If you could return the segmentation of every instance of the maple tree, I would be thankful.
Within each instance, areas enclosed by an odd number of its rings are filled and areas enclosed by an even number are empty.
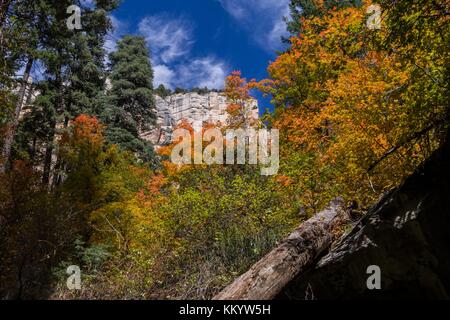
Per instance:
[[[247,79],[241,77],[241,71],[234,71],[226,78],[225,83],[224,95],[227,99],[228,104],[227,111],[228,115],[227,124],[227,128],[238,128],[247,129],[251,127],[255,127],[257,125],[257,121],[252,116],[252,111],[250,102],[252,98],[250,92],[255,86],[255,81],[253,80],[247,83]]]
[[[314,211],[335,196],[344,196],[347,200],[360,202],[363,206],[367,206],[382,193],[397,185],[433,152],[442,140],[442,125],[446,117],[445,90],[440,84],[446,82],[443,78],[444,59],[431,60],[424,55],[425,51],[411,53],[408,45],[398,48],[400,43],[387,41],[393,35],[386,26],[375,33],[366,27],[366,9],[372,3],[367,0],[361,8],[329,9],[325,15],[301,18],[302,33],[290,39],[291,46],[288,51],[280,55],[269,67],[270,78],[259,82],[257,86],[264,92],[271,95],[277,108],[276,113],[272,118],[273,124],[282,134],[282,164],[287,174],[281,181],[289,181],[295,190],[305,190],[305,196],[301,201]],[[442,27],[442,22],[427,30],[431,43],[442,43],[436,26]],[[422,70],[429,70],[442,80],[437,81],[423,73],[419,74],[418,59],[428,66]],[[411,20],[419,7],[414,5],[408,8]],[[440,51],[427,49],[429,55],[436,55]],[[405,55],[404,50],[410,52],[409,58]]]

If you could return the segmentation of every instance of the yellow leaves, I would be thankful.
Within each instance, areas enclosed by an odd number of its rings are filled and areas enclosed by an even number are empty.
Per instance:
[[[132,198],[123,201],[110,203],[95,211],[89,216],[89,221],[95,231],[92,236],[91,241],[96,242],[110,243],[119,251],[135,249],[145,250],[148,253],[159,249],[158,242],[162,235],[168,231],[163,228],[163,217],[160,217],[155,209],[158,203],[151,195],[144,195],[144,192],[138,192]],[[158,177],[150,183],[150,188],[161,182]]]
[[[384,162],[382,169],[376,171],[371,184],[357,182],[365,179],[366,169],[395,146],[401,144],[405,136],[411,136],[421,125],[425,119],[417,110],[412,110],[408,99],[409,91],[408,87],[414,78],[414,68],[408,68],[401,54],[379,50],[367,36],[365,8],[351,8],[340,10],[332,10],[323,16],[302,20],[303,33],[296,37],[291,37],[291,49],[280,55],[268,68],[271,79],[260,82],[258,87],[274,96],[274,102],[278,108],[273,124],[281,133],[281,152],[283,156],[292,156],[296,153],[313,155],[317,165],[314,169],[317,179],[311,187],[318,188],[320,179],[333,179],[340,188],[338,195],[350,194],[362,198],[371,197],[362,194],[379,190],[397,184],[407,174],[420,157],[421,149],[413,146],[399,150],[397,154]],[[287,186],[292,182],[283,174],[275,180],[281,186]],[[376,36],[385,37],[387,30],[380,30]],[[308,178],[298,176],[299,180]],[[322,188],[331,188],[325,184]]]

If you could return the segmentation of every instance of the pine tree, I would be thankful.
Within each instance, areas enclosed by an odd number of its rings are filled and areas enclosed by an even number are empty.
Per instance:
[[[0,0],[0,40],[3,40],[3,26],[6,20],[8,11],[11,4],[12,0]]]
[[[99,97],[104,90],[104,84],[106,79],[104,61],[105,53],[103,47],[106,34],[112,26],[108,13],[117,6],[117,0],[108,0],[96,1],[94,6],[78,1],[74,2],[69,0],[59,1],[25,1],[14,3],[18,18],[16,20],[22,23],[28,23],[30,27],[27,34],[31,34],[35,40],[27,49],[30,53],[27,57],[28,61],[38,59],[43,71],[43,80],[35,87],[40,91],[40,95],[33,105],[33,109],[29,116],[36,119],[36,113],[42,118],[41,123],[46,125],[40,128],[40,138],[46,137],[40,149],[45,148],[43,180],[47,184],[50,178],[52,166],[52,159],[55,153],[54,142],[57,132],[57,127],[61,125],[66,126],[71,119],[84,112],[93,113]],[[66,24],[68,16],[66,9],[73,4],[78,5],[81,9],[82,30],[70,30]],[[32,9],[36,14],[30,22],[22,17]],[[31,144],[28,139],[24,144]],[[32,138],[33,146],[36,139]],[[34,137],[32,132],[28,136]]]
[[[154,90],[155,94],[156,94],[162,98],[164,98],[168,96],[172,93],[170,89],[166,88],[163,84],[161,84]]]
[[[104,37],[112,26],[107,12],[117,7],[117,0],[104,0],[96,2],[96,6],[92,8],[87,5],[83,6],[81,2],[77,3],[82,8],[82,31],[69,30],[66,25],[66,8],[71,5],[71,1],[67,1],[67,6],[60,3],[56,4],[53,13],[57,18],[50,31],[52,37],[48,37],[43,43],[45,49],[44,60],[48,73],[52,76],[48,78],[48,93],[52,101],[52,110],[48,113],[51,118],[49,122],[49,132],[44,163],[43,183],[49,183],[52,159],[54,152],[54,139],[57,132],[57,125],[63,124],[65,128],[69,121],[84,112],[90,113],[98,95],[103,91],[105,78],[103,61],[104,55]],[[61,164],[56,162],[56,172],[60,169]],[[55,174],[54,184],[56,183],[59,175]]]
[[[108,126],[106,133],[107,138],[110,143],[117,144],[123,149],[136,153],[141,160],[148,161],[154,156],[150,145],[138,137],[140,132],[150,128],[156,123],[155,104],[153,94],[153,73],[146,42],[143,37],[135,36],[126,36],[117,43],[118,49],[110,55],[111,67],[111,74],[110,76],[112,88],[109,93],[109,106],[102,115],[102,119]]]
[[[37,50],[39,38],[38,27],[46,16],[43,12],[41,3],[35,3],[29,0],[23,0],[21,1],[1,1],[0,6],[1,13],[0,16],[1,32],[0,36],[1,66],[1,75],[0,80],[3,93],[8,92],[14,93],[9,95],[2,94],[2,99],[6,105],[10,105],[7,111],[3,116],[5,123],[5,133],[1,150],[0,161],[0,172],[5,172],[9,162],[12,147],[18,126],[19,118],[23,106],[26,101],[26,93],[30,86],[29,84],[32,68],[37,55]],[[14,77],[20,67],[24,68],[22,78],[16,81]]]

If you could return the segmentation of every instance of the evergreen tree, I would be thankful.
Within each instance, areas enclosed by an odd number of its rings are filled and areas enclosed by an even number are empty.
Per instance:
[[[87,4],[83,1],[35,1],[23,0],[13,4],[18,16],[17,21],[29,21],[22,16],[32,9],[37,14],[28,32],[33,35],[29,51],[27,62],[38,60],[43,71],[43,80],[37,85],[40,95],[34,104],[29,117],[36,119],[38,114],[44,126],[39,128],[39,138],[46,137],[39,149],[45,149],[43,179],[44,183],[48,183],[51,175],[52,165],[52,158],[55,154],[54,141],[59,127],[65,127],[71,119],[84,112],[93,113],[98,100],[104,90],[104,83],[106,79],[104,61],[105,53],[103,48],[105,35],[112,27],[108,13],[117,6],[117,0],[108,0],[96,1],[94,5]],[[67,27],[66,22],[68,17],[67,8],[75,4],[81,8],[81,16],[82,30],[71,30]],[[25,144],[35,143],[33,132],[23,132],[21,136],[27,136],[32,139],[20,139]],[[22,127],[33,128],[35,125]],[[56,169],[60,168],[57,162]],[[27,75],[28,63],[25,74]]]
[[[110,143],[117,144],[123,149],[136,153],[140,160],[148,161],[153,158],[153,151],[151,146],[139,137],[140,132],[150,129],[156,123],[155,104],[153,94],[153,73],[146,42],[143,37],[135,36],[126,36],[117,43],[118,50],[110,55],[111,67],[111,71],[110,78],[112,87],[109,93],[109,104],[102,116],[102,119],[108,126],[106,133],[107,138]]]
[[[160,84],[155,90],[155,94],[156,94],[161,97],[164,98],[168,96],[172,93],[170,89],[166,88],[163,84]]]
[[[1,26],[0,41],[1,66],[0,87],[1,93],[3,103],[8,107],[5,113],[1,115],[5,133],[2,142],[0,161],[0,172],[5,172],[9,163],[12,148],[19,121],[19,117],[26,100],[26,93],[30,86],[29,84],[32,68],[38,53],[37,49],[41,33],[39,27],[42,26],[46,16],[43,3],[29,0],[24,0],[20,1],[4,1],[0,4],[1,10],[0,22]],[[22,77],[16,80],[15,76],[20,68],[24,67]],[[8,91],[10,94],[3,94]]]
[[[185,89],[180,87],[176,87],[178,88],[175,88],[174,93],[177,94],[181,94],[188,93],[188,90]]]
[[[3,26],[6,20],[9,8],[11,4],[12,0],[0,0],[0,42],[4,41],[3,40]]]
[[[87,10],[83,18],[84,22],[90,27],[84,32],[74,34],[72,52],[73,58],[70,64],[71,74],[69,79],[71,90],[68,104],[68,108],[69,117],[72,119],[81,114],[99,115],[102,111],[101,101],[105,91],[106,67],[104,62],[105,58],[104,41],[107,32],[111,27],[111,22],[105,10]]]
[[[54,139],[57,125],[67,126],[68,122],[83,112],[91,113],[97,98],[103,92],[105,79],[103,62],[105,53],[103,48],[105,36],[112,26],[107,13],[117,6],[117,0],[107,0],[97,1],[95,6],[84,5],[80,0],[78,4],[82,10],[82,30],[69,30],[66,25],[67,14],[66,8],[72,4],[70,0],[64,6],[60,1],[54,5],[53,13],[56,18],[50,29],[50,36],[43,41],[44,53],[44,61],[47,71],[47,93],[52,101],[51,108],[47,114],[50,116],[47,146],[44,163],[44,174],[43,179],[45,183],[49,182],[51,167],[52,156],[54,152]],[[60,169],[61,164],[57,161],[56,170]],[[60,175],[55,173],[55,183]]]

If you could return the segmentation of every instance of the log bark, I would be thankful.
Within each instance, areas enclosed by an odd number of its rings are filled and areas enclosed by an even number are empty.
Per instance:
[[[287,238],[275,249],[259,261],[247,272],[241,276],[234,282],[212,299],[215,300],[270,300],[275,298],[287,284],[299,274],[304,271],[316,261],[331,245],[336,236],[341,236],[335,233],[338,227],[350,221],[349,216],[344,207],[342,200],[336,200],[331,203],[329,207],[304,223]]]

